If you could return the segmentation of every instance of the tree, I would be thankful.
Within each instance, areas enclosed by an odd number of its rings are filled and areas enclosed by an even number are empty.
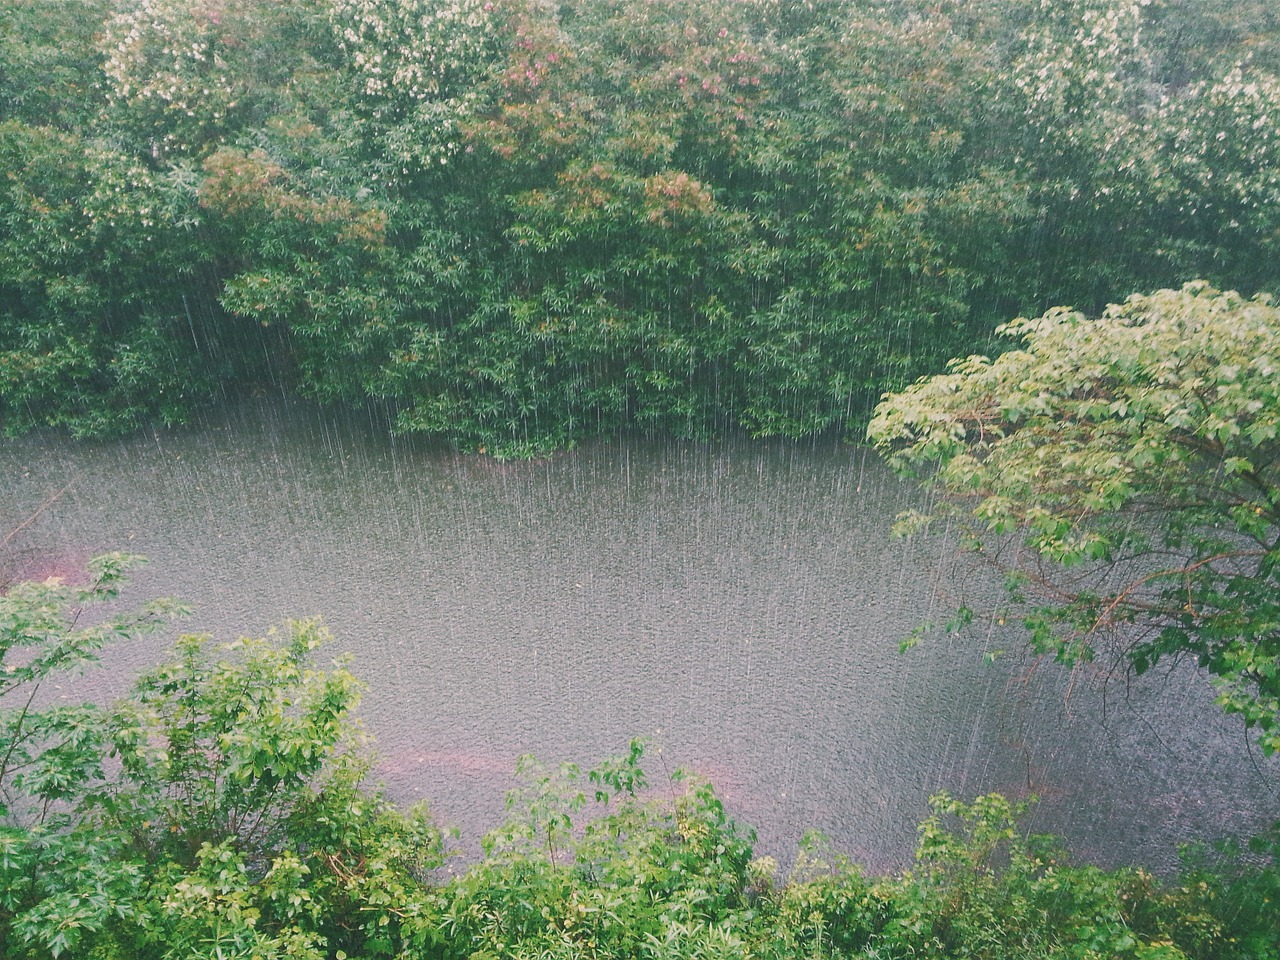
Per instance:
[[[127,571],[141,559],[123,554],[107,554],[90,562],[90,582],[83,586],[68,585],[55,578],[39,583],[25,582],[0,595],[0,823],[35,828],[56,818],[58,803],[72,797],[90,780],[101,777],[99,750],[103,731],[93,718],[100,712],[85,706],[41,706],[40,693],[55,675],[71,673],[94,661],[105,644],[125,640],[158,625],[182,609],[170,601],[156,601],[135,612],[118,614],[94,625],[80,622],[90,608],[116,599]]]
[[[318,621],[291,623],[285,632],[214,647],[207,636],[183,636],[170,660],[139,679],[132,698],[115,705],[41,706],[40,691],[50,680],[92,660],[102,647],[164,622],[183,608],[166,599],[95,622],[92,607],[115,599],[137,557],[113,554],[91,561],[88,586],[22,582],[0,596],[0,959],[73,956],[322,958],[328,956],[395,956],[410,939],[422,936],[428,873],[442,862],[442,835],[421,806],[402,811],[361,782],[370,764],[351,720],[361,685],[341,663],[324,669],[313,664],[315,650],[329,637]]]
[[[439,954],[448,958],[513,957],[619,957],[740,956],[752,954],[738,938],[733,915],[744,907],[754,835],[733,823],[710,784],[677,770],[667,796],[648,791],[649,781],[641,765],[646,745],[635,739],[627,755],[608,759],[584,776],[574,763],[550,772],[532,756],[522,757],[516,770],[522,785],[508,794],[509,821],[483,838],[484,859],[442,891],[445,908],[439,919]],[[730,936],[733,949],[702,953],[693,946],[710,932]]]
[[[368,766],[352,723],[361,685],[342,663],[320,669],[312,656],[330,637],[318,620],[292,622],[283,630],[214,647],[207,636],[182,636],[171,659],[139,679],[133,698],[112,711],[110,743],[122,770],[83,806],[89,820],[120,840],[125,857],[141,866],[150,880],[131,905],[136,919],[113,933],[132,955],[213,955],[320,958],[341,950],[367,957],[395,954],[404,924],[422,907],[425,873],[441,862],[441,835],[421,807],[399,812],[377,792],[359,788]]]
[[[56,679],[63,679],[94,660],[105,645],[126,640],[182,611],[172,601],[154,601],[140,609],[93,622],[93,609],[116,599],[127,573],[141,558],[111,553],[90,562],[88,585],[67,585],[56,579],[18,584],[0,595],[0,944],[0,957],[25,956],[19,943],[32,941],[55,955],[74,946],[83,932],[100,926],[119,914],[141,876],[132,864],[117,861],[118,845],[94,832],[73,812],[87,793],[103,782],[107,735],[105,711],[90,704],[49,705],[40,693]]]
[[[1255,729],[1266,753],[1280,751],[1280,312],[1267,294],[1250,299],[1193,282],[1180,289],[1133,296],[1094,319],[1060,307],[1036,319],[1019,318],[1000,329],[1024,344],[994,359],[979,355],[952,361],[949,371],[887,396],[877,409],[869,435],[900,472],[923,479],[944,496],[939,511],[961,517],[971,533],[971,548],[1009,574],[1009,603],[1021,613],[1034,649],[1071,665],[1106,654],[1139,675],[1164,658],[1192,658],[1215,677],[1219,703]],[[907,529],[930,518],[918,514],[904,518]]]
[[[91,118],[100,101],[91,88],[99,60],[93,37],[110,7],[107,0],[66,0],[52,5],[36,0],[8,0],[0,6],[0,118],[21,120],[31,123],[73,127]]]

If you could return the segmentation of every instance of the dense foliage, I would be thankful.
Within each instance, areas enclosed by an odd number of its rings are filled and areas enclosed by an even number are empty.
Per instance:
[[[360,686],[345,668],[316,669],[309,658],[326,634],[317,623],[293,623],[284,636],[239,640],[213,651],[208,637],[183,636],[169,661],[140,678],[131,700],[112,706],[42,707],[41,687],[62,679],[109,641],[122,639],[181,609],[164,601],[90,625],[94,607],[117,596],[122,573],[137,559],[113,554],[95,561],[89,586],[71,588],[55,581],[18,584],[0,602],[0,865],[0,957],[328,957],[343,949],[352,957],[386,955],[399,935],[402,901],[441,860],[441,836],[420,808],[402,812],[359,785],[364,769],[350,720]]]
[[[283,383],[328,402],[393,404],[400,427],[501,454],[532,453],[631,422],[693,436],[733,426],[761,435],[795,436],[857,423],[880,393],[985,345],[997,320],[1067,302],[1091,312],[1129,292],[1199,279],[1251,293],[1274,286],[1280,119],[1280,30],[1273,4],[1211,0],[809,0],[567,0],[59,0],[1,0],[0,26],[0,423],[9,432],[51,423],[83,435],[183,419],[201,404],[256,383]]]
[[[1025,836],[1016,806],[993,794],[968,803],[936,796],[911,871],[874,879],[815,837],[805,840],[786,878],[771,858],[754,858],[751,832],[733,823],[710,784],[683,774],[653,789],[644,773],[642,742],[585,774],[570,764],[551,772],[529,757],[521,761],[508,822],[484,838],[482,859],[444,874],[445,838],[421,808],[401,810],[361,782],[369,761],[351,716],[360,686],[342,663],[319,668],[313,658],[326,632],[315,622],[297,623],[274,635],[214,647],[208,637],[182,636],[167,662],[142,677],[129,699],[110,706],[48,706],[37,688],[63,679],[102,647],[182,611],[169,601],[101,619],[98,606],[114,599],[133,558],[114,555],[94,561],[90,584],[18,583],[0,598],[0,959],[63,957],[144,960],[380,958],[854,958],[1071,958],[1075,960],[1274,959],[1280,938],[1280,838],[1261,842],[1252,863],[1233,856],[1191,862],[1172,885],[1134,867],[1111,871],[1071,864],[1049,838]]]

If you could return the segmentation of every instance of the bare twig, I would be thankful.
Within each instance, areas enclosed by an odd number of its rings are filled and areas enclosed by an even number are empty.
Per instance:
[[[61,498],[77,481],[78,477],[73,477],[63,488],[45,500],[28,518],[8,532],[0,542],[0,546],[6,545],[10,542],[22,531],[34,523],[41,514]]]

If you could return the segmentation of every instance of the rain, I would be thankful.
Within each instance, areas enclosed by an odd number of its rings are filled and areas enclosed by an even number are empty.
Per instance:
[[[1182,669],[1129,683],[1028,662],[1012,629],[931,638],[904,654],[898,644],[920,621],[996,593],[999,584],[971,564],[947,535],[895,541],[888,531],[894,516],[925,497],[864,448],[831,441],[677,441],[634,434],[532,461],[501,462],[370,429],[370,412],[339,415],[294,399],[266,395],[180,428],[83,446],[47,437],[19,438],[0,447],[0,472],[11,478],[6,516],[40,515],[6,546],[10,576],[70,575],[94,553],[122,547],[150,558],[128,591],[130,596],[176,595],[196,607],[182,631],[257,635],[287,618],[321,615],[337,639],[327,657],[349,652],[368,690],[360,710],[380,756],[375,773],[400,801],[427,799],[439,820],[458,826],[464,851],[501,820],[517,756],[590,764],[646,736],[657,774],[685,766],[711,779],[734,817],[759,831],[758,852],[786,859],[806,830],[818,830],[872,869],[905,866],[930,794],[1037,796],[1031,828],[1062,835],[1077,855],[1099,862],[1173,866],[1179,842],[1261,829],[1275,807],[1273,767],[1254,758],[1238,724],[1218,713],[1204,678]],[[104,666],[77,682],[95,698],[122,694],[130,676],[159,659],[167,637],[108,652]],[[1010,652],[986,664],[981,652],[1001,648]]]
[[[1244,953],[1280,928],[1254,894],[1274,888],[1280,773],[1280,667],[1275,610],[1280,529],[1280,310],[1273,305],[1280,234],[1280,15],[1267,0],[59,0],[0,1],[0,739],[0,891],[0,955],[12,934],[32,956],[122,955],[333,956],[626,956],[970,956],[970,930],[1028,956]],[[177,624],[158,608],[129,621],[139,604],[167,596],[191,607]]]

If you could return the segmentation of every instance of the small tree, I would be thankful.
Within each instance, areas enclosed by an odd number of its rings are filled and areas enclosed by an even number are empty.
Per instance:
[[[122,841],[129,857],[143,865],[153,885],[137,902],[137,932],[120,930],[120,941],[136,955],[209,955],[320,958],[344,949],[354,956],[394,955],[424,906],[425,874],[441,863],[441,835],[421,808],[401,813],[376,792],[359,789],[367,764],[351,724],[361,685],[342,663],[323,669],[313,662],[314,653],[330,636],[318,620],[291,622],[284,631],[214,647],[208,636],[182,636],[170,660],[139,679],[134,698],[116,709],[111,724],[112,749],[121,761],[120,775],[90,804],[89,816]]]
[[[883,399],[869,434],[900,472],[925,479],[945,496],[939,510],[964,518],[974,550],[1009,574],[1009,598],[1020,610],[1035,649],[1070,665],[1107,652],[1139,675],[1164,657],[1192,657],[1215,677],[1219,703],[1256,729],[1267,754],[1280,750],[1280,313],[1266,294],[1250,300],[1196,283],[1115,304],[1095,321],[1064,308],[1007,324],[1000,332],[1023,340],[1023,346],[993,359],[980,355],[952,362],[950,370]],[[919,514],[904,518],[908,527],[929,519]]]
[[[167,599],[95,622],[90,608],[117,597],[127,571],[139,558],[113,554],[91,561],[88,586],[22,582],[0,596],[0,960],[51,956],[296,958],[393,956],[426,928],[428,873],[443,861],[442,836],[421,806],[403,812],[361,782],[369,766],[351,726],[360,684],[342,664],[321,669],[312,658],[329,633],[316,620],[290,624],[283,638],[242,639],[215,649],[206,636],[183,636],[170,660],[139,679],[133,697],[113,707],[47,705],[49,684],[95,658],[101,647],[162,623],[183,608]]]
[[[101,778],[102,728],[99,711],[89,705],[49,706],[40,693],[59,675],[68,676],[97,659],[98,652],[107,644],[124,640],[160,625],[183,608],[170,600],[155,601],[136,611],[116,615],[96,623],[88,623],[90,609],[116,598],[127,571],[142,559],[115,552],[89,561],[90,581],[84,586],[64,584],[60,578],[20,583],[0,596],[0,823],[34,829],[56,820],[62,803],[77,797],[87,784]]]
[[[75,946],[81,935],[129,912],[127,905],[142,877],[133,865],[117,860],[118,844],[90,829],[75,812],[87,793],[103,784],[106,734],[105,711],[91,704],[49,704],[48,688],[95,661],[103,646],[132,638],[160,625],[183,608],[169,600],[157,600],[137,610],[95,621],[94,608],[117,598],[126,575],[142,558],[115,553],[90,560],[88,584],[71,586],[58,579],[20,583],[0,594],[0,943],[13,942],[0,950],[0,956],[25,956],[18,943],[35,941],[54,956]]]

